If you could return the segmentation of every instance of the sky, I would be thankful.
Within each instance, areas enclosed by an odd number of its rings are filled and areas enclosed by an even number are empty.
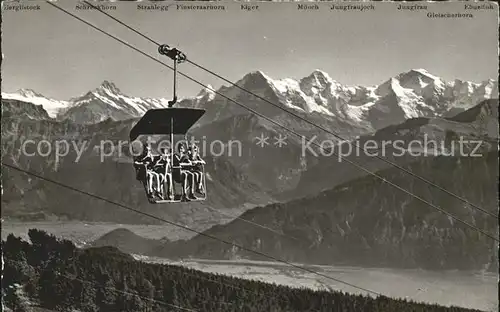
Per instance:
[[[239,3],[224,2],[227,11],[176,11],[173,6],[168,12],[144,12],[136,9],[138,3],[128,2],[115,3],[117,10],[107,12],[158,41],[179,47],[191,60],[212,70],[232,81],[237,81],[251,71],[260,70],[275,79],[288,78],[300,79],[317,69],[325,71],[334,79],[344,84],[369,86],[379,84],[396,75],[414,68],[425,68],[431,73],[447,80],[459,79],[477,82],[498,77],[498,10],[474,11],[474,19],[434,19],[426,17],[426,12],[397,11],[397,3],[375,3],[376,11],[360,12],[331,12],[329,3],[320,3],[320,11],[298,11],[296,3],[260,3],[258,12],[241,11]],[[105,80],[112,82],[127,95],[171,98],[172,82],[172,71],[126,47],[44,2],[40,2],[41,11],[3,12],[2,39],[2,92],[12,92],[20,88],[30,88],[48,97],[64,100],[81,95],[98,86]],[[171,60],[160,57],[155,46],[99,12],[75,10],[75,1],[60,1],[56,4],[169,64]],[[179,70],[203,82],[217,88],[226,83],[188,64],[180,64]],[[463,3],[427,3],[430,12],[463,12]],[[180,77],[178,87],[180,97],[196,95],[203,87]]]

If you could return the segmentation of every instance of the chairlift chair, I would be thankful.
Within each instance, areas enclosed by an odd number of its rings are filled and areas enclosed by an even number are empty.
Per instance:
[[[169,101],[168,108],[148,110],[145,114],[134,126],[130,132],[130,142],[134,142],[140,135],[169,135],[169,145],[172,149],[170,156],[170,173],[172,177],[173,189],[173,199],[157,198],[148,192],[149,183],[145,177],[147,173],[147,168],[141,168],[135,167],[136,171],[136,179],[143,182],[148,199],[152,203],[160,204],[163,203],[177,203],[182,201],[182,194],[178,192],[179,188],[176,184],[182,183],[181,170],[189,170],[189,168],[185,168],[180,165],[174,166],[174,147],[176,146],[174,140],[174,135],[183,135],[186,139],[187,132],[204,114],[206,110],[189,108],[175,108],[171,107],[177,102],[176,89],[176,79],[177,63],[185,62],[186,56],[175,48],[171,48],[167,45],[161,45],[158,50],[160,54],[170,57],[174,62],[174,95],[172,101]],[[197,199],[195,201],[204,201],[207,197],[205,167],[200,163],[202,185],[204,190],[203,194],[196,194]],[[142,175],[140,170],[144,170]],[[194,184],[190,188],[194,188]]]

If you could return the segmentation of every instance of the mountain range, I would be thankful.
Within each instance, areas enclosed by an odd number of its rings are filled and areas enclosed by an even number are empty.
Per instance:
[[[260,71],[251,72],[235,83],[237,86],[253,92],[282,107],[321,123],[349,126],[363,129],[368,132],[393,124],[398,124],[409,118],[424,117],[451,116],[470,108],[482,100],[497,97],[498,91],[498,82],[490,79],[480,83],[458,80],[448,82],[422,69],[414,69],[394,76],[377,86],[346,86],[334,80],[326,73],[320,70],[316,70],[306,77],[297,80],[289,78],[276,80]],[[2,98],[42,105],[50,117],[62,120],[68,119],[78,123],[86,124],[100,122],[110,118],[115,121],[141,117],[148,109],[167,107],[167,99],[142,98],[125,95],[112,82],[104,81],[99,87],[82,95],[65,101],[50,99],[30,89],[22,89],[14,93],[2,93]],[[213,87],[207,86],[197,96],[181,100],[178,106],[203,108],[208,112],[199,124],[211,123],[237,114],[246,113],[244,109],[215,93]],[[283,112],[235,86],[222,86],[216,91],[270,117],[279,116]]]
[[[87,124],[100,122],[110,118],[114,120],[123,120],[141,116],[149,109],[159,108],[163,108],[168,106],[167,100],[163,99],[140,98],[127,96],[122,93],[112,82],[104,81],[99,87],[80,96],[71,99],[67,101],[61,101],[48,98],[30,89],[21,89],[14,93],[2,93],[2,98],[7,99],[31,103],[42,106],[48,113],[50,117],[60,120],[68,119],[78,123]]]
[[[460,80],[447,82],[422,69],[415,69],[395,76],[377,86],[369,87],[358,86],[354,87],[345,86],[334,80],[325,72],[318,70],[299,80],[289,79],[274,80],[260,71],[250,72],[235,84],[240,87],[253,92],[309,121],[305,122],[234,86],[222,86],[217,92],[235,100],[272,119],[279,124],[301,134],[303,139],[314,138],[318,141],[337,138],[317,128],[318,126],[347,140],[352,140],[367,136],[390,125],[399,125],[412,118],[422,117],[439,119],[467,110],[481,101],[495,96],[498,92],[498,82],[489,79],[479,84]],[[214,92],[212,87],[208,86],[193,97],[180,100],[179,107],[193,107],[206,109],[206,113],[191,130],[198,138],[207,137],[209,142],[239,140],[243,148],[242,154],[235,157],[224,155],[230,162],[272,194],[304,194],[317,187],[322,178],[301,179],[310,167],[323,168],[325,161],[301,150],[304,144],[301,139],[286,132],[277,125],[258,117]],[[3,102],[18,103],[19,109],[29,103],[42,106],[29,112],[23,108],[26,116],[45,121],[45,125],[53,124],[56,128],[66,125],[64,137],[69,136],[78,137],[82,131],[97,142],[102,139],[128,140],[127,132],[135,121],[149,109],[167,107],[167,99],[140,98],[126,95],[110,82],[105,80],[98,88],[66,101],[49,99],[34,91],[26,89],[13,93],[2,93]],[[325,187],[331,187],[330,172],[334,172],[333,180],[339,177],[345,182],[352,176],[338,173],[345,172],[346,162],[336,165],[331,160],[327,160],[332,170],[319,170],[326,178]],[[255,149],[255,139],[262,135],[269,137],[273,148]],[[279,150],[271,141],[281,136],[286,137],[287,145]],[[270,167],[261,159],[266,159],[274,165]],[[373,157],[365,160],[371,162],[376,161]]]

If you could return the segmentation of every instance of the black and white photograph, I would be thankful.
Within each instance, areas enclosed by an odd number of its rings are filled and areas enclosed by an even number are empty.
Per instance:
[[[217,312],[313,312],[498,311],[499,259],[499,99],[499,10],[497,2],[241,1],[43,1],[14,0],[1,2],[1,165],[2,312],[155,312],[178,311]]]

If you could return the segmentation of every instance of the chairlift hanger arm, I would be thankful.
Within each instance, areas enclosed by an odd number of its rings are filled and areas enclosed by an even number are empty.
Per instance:
[[[164,55],[168,57],[174,61],[174,69],[173,94],[173,98],[172,100],[168,102],[169,106],[169,108],[173,106],[177,101],[176,89],[177,71],[177,64],[185,62],[187,59],[186,55],[182,52],[175,48],[172,48],[166,44],[165,44],[158,46],[158,52],[162,55]]]

